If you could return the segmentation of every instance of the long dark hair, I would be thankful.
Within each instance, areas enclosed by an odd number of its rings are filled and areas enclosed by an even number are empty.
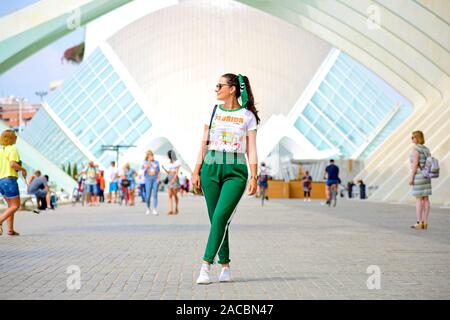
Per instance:
[[[167,153],[167,154],[169,158],[172,163],[176,161],[177,159],[175,152],[173,150],[169,150]]]
[[[245,106],[243,106],[253,113],[256,119],[257,123],[258,125],[260,121],[260,119],[258,115],[258,111],[255,106],[254,99],[251,87],[247,76],[243,76],[244,82],[247,90],[248,96],[248,100]],[[227,84],[235,87],[236,97],[237,98],[239,98],[241,94],[240,91],[239,79],[237,75],[230,73],[228,73],[221,76],[227,79]]]

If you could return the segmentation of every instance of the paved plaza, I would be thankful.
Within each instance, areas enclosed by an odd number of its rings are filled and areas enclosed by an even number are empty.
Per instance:
[[[160,194],[160,216],[146,215],[142,202],[133,207],[122,207],[112,204],[104,204],[100,207],[60,206],[56,211],[44,212],[39,215],[25,211],[16,214],[16,228],[22,235],[18,237],[0,236],[0,299],[227,299],[450,299],[450,210],[445,208],[432,208],[429,229],[425,231],[409,229],[409,225],[415,222],[415,207],[407,205],[382,204],[358,200],[340,200],[336,208],[323,207],[318,200],[306,204],[302,200],[272,199],[262,208],[256,198],[243,198],[230,228],[231,263],[234,279],[234,283],[217,283],[219,267],[213,266],[214,283],[205,286],[195,284],[209,229],[204,198],[192,196],[181,198],[180,215],[167,216],[167,194]]]

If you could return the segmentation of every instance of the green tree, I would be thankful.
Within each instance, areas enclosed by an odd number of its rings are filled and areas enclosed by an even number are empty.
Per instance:
[[[78,171],[76,162],[75,161],[72,172],[72,176],[75,180],[78,174]]]
[[[65,173],[66,171],[66,169],[64,164],[60,165],[62,166],[62,169]]]
[[[69,161],[68,166],[67,173],[69,176],[73,176],[72,175],[71,165]]]

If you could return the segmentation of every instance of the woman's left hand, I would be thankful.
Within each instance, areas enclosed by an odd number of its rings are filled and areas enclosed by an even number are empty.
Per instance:
[[[411,177],[409,180],[409,185],[411,185],[411,187],[414,183],[414,178]]]
[[[256,179],[250,179],[248,190],[248,195],[252,196],[253,195],[256,193],[257,189],[257,183]]]

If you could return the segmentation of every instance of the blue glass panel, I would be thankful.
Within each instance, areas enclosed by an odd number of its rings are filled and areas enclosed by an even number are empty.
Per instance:
[[[144,118],[138,125],[137,127],[139,131],[143,134],[151,127],[151,125],[150,121],[146,118]]]
[[[72,107],[71,106],[67,106],[64,110],[60,115],[60,119],[64,121],[71,112],[74,111]]]
[[[295,123],[294,126],[301,132],[305,135],[311,128],[308,122],[306,121],[301,117],[299,117]]]
[[[331,149],[331,148],[323,139],[316,147],[320,150],[322,151],[325,150]]]
[[[114,104],[105,115],[107,119],[111,122],[114,122],[120,114],[121,112],[120,107],[116,104]]]
[[[93,125],[92,129],[98,134],[96,135],[102,135],[105,131],[105,130],[110,124],[107,119],[103,118],[101,118]]]
[[[103,137],[104,142],[107,144],[114,144],[116,140],[119,136],[116,131],[112,128],[109,128],[105,135]]]
[[[132,130],[127,134],[125,138],[125,142],[126,144],[133,145],[138,139],[141,135],[137,130]]]
[[[108,65],[108,61],[106,59],[102,61],[95,67],[96,72],[100,72]]]
[[[96,108],[94,107],[89,110],[89,111],[85,116],[85,120],[89,123],[91,123],[95,121],[98,117],[100,114],[99,110]]]
[[[90,145],[91,142],[92,144],[92,141],[90,141],[93,137],[88,134],[90,133],[87,133],[85,134],[79,138],[80,141],[82,145],[86,147]]]
[[[75,122],[77,120],[81,117],[79,115],[76,111],[74,112],[73,112],[71,116],[65,121],[66,126],[71,127]]]
[[[85,129],[86,129],[87,125],[83,120],[80,120],[78,124],[77,123],[72,131],[74,134],[74,135],[78,137],[81,136],[81,135]]]
[[[134,124],[140,117],[144,116],[143,112],[137,104],[135,104],[130,110],[127,114],[128,114],[128,116]]]
[[[112,88],[117,81],[118,81],[119,77],[114,73],[106,80],[105,85],[108,88]]]
[[[312,123],[314,123],[319,116],[318,114],[310,104],[309,103],[305,109],[304,109],[302,114]]]
[[[119,103],[123,110],[124,110],[128,107],[131,102],[133,102],[133,98],[129,92],[128,92],[120,98]]]
[[[91,99],[88,98],[88,99],[84,101],[84,103],[79,106],[79,109],[78,109],[81,114],[85,114],[86,113],[92,108],[93,108],[93,104],[91,100]]]
[[[120,81],[114,88],[112,91],[112,93],[116,98],[120,96],[126,89],[125,85]]]
[[[113,100],[109,95],[106,95],[98,104],[98,106],[100,110],[104,110],[108,109],[108,107],[112,104]]]
[[[102,87],[104,86],[100,86],[91,96],[92,100],[95,102],[97,102],[103,97],[106,92],[106,90]]]
[[[319,90],[322,91],[326,96],[330,97],[334,95],[334,91],[324,82],[320,85]]]
[[[131,122],[126,118],[128,117],[123,117],[115,124],[115,128],[122,134],[126,132],[130,127],[131,126]]]
[[[315,146],[319,145],[321,142],[321,138],[312,130],[310,130],[307,135],[304,136]]]
[[[101,141],[97,143],[91,150],[91,151],[96,158],[100,157],[102,153],[103,153],[102,148],[103,143]]]
[[[101,71],[100,70],[99,77],[100,79],[104,80],[108,78],[112,73],[113,72],[113,68],[110,66],[108,66],[108,67]]]
[[[86,95],[85,93],[81,91],[79,95],[73,100],[72,104],[76,107],[80,106],[82,104],[83,100],[85,100],[87,96]]]

